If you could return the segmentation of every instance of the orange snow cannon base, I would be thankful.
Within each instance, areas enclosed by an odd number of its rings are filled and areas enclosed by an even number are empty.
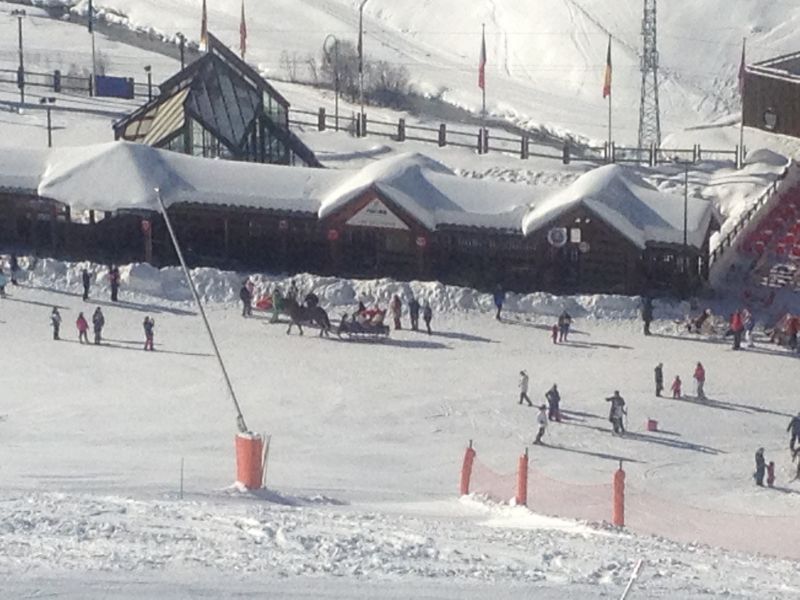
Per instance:
[[[263,485],[263,464],[262,462],[264,443],[262,436],[258,434],[250,433],[241,433],[237,435],[235,443],[236,451],[236,462],[237,472],[236,481],[249,490],[255,490],[260,489]]]

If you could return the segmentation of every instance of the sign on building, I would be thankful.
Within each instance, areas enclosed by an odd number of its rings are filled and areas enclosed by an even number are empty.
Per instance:
[[[400,218],[387,208],[385,204],[378,199],[374,199],[365,207],[348,220],[346,225],[355,226],[402,230],[406,231],[410,229]]]

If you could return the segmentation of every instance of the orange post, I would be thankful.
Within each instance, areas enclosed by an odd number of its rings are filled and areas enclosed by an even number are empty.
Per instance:
[[[526,448],[525,453],[519,457],[517,479],[517,485],[516,504],[518,505],[527,506],[528,474],[528,449]]]
[[[618,469],[614,474],[613,481],[613,498],[612,525],[620,527],[624,527],[625,523],[624,499],[625,493],[625,472],[622,467],[622,460]]]
[[[472,440],[470,440],[469,445],[465,452],[461,473],[460,488],[460,495],[468,495],[469,491],[471,475],[474,460],[476,453],[472,446]]]
[[[263,439],[261,435],[247,432],[237,434],[235,444],[236,452],[237,482],[243,485],[247,490],[256,490],[261,488],[263,484],[263,467],[262,463],[263,449]]]

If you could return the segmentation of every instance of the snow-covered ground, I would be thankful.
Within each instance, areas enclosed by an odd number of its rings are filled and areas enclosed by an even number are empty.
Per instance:
[[[545,598],[618,596],[636,559],[647,561],[640,584],[642,597],[780,597],[800,591],[793,520],[800,501],[784,432],[790,416],[796,413],[797,359],[759,339],[756,349],[736,353],[716,339],[688,337],[674,321],[690,309],[683,304],[658,304],[654,337],[641,337],[635,299],[616,297],[557,298],[541,294],[510,298],[504,322],[492,319],[489,296],[434,283],[352,282],[303,276],[296,278],[304,292],[314,288],[334,317],[350,309],[357,298],[385,304],[392,293],[412,291],[435,306],[433,336],[402,330],[383,343],[359,343],[290,334],[264,317],[241,319],[235,299],[243,275],[201,270],[195,273],[250,428],[272,434],[267,493],[252,496],[232,490],[234,414],[203,330],[177,269],[160,272],[146,266],[124,267],[122,303],[110,304],[102,272],[90,303],[80,302],[77,266],[41,259],[25,283],[0,302],[3,359],[0,434],[8,456],[0,465],[4,485],[0,497],[0,575],[13,594],[38,592],[74,597],[159,595],[167,598],[232,590],[255,594],[273,581],[286,597],[484,597],[488,586],[499,598],[526,597],[534,590]],[[569,420],[550,428],[546,446],[531,448],[531,505],[559,518],[583,515],[588,501],[610,508],[609,482],[619,459],[626,460],[631,531],[619,532],[601,525],[544,518],[528,511],[456,496],[464,445],[474,439],[480,462],[498,473],[511,473],[534,431],[534,410],[516,404],[516,376],[521,367],[530,372],[534,399],[557,381]],[[702,360],[708,372],[708,403],[654,398],[651,369],[661,360],[668,382],[679,373],[689,394],[695,361]],[[105,345],[79,346],[73,324],[78,311],[92,312],[99,304],[106,314]],[[610,436],[604,399],[616,388],[628,399],[630,437]],[[752,484],[753,452],[760,445],[777,465],[776,490],[760,490]],[[547,330],[563,307],[577,317],[572,342],[553,346]],[[156,317],[156,353],[142,352],[141,320],[148,314]],[[62,306],[63,342],[50,340],[49,311]],[[259,290],[287,280],[256,276]],[[185,498],[178,498],[181,459],[185,464]],[[661,433],[645,432],[646,419],[658,419]],[[786,558],[758,557],[756,551]]]

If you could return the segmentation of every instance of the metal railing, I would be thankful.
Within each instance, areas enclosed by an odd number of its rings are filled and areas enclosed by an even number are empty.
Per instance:
[[[17,69],[0,69],[0,84],[11,84],[18,89],[22,86],[26,88],[41,88],[57,93],[91,96],[93,91],[91,74],[83,75],[64,74],[59,69],[51,72],[27,71],[21,72]],[[159,89],[157,85],[150,86],[145,82],[139,82],[134,79],[133,84],[134,98],[148,98],[151,93],[153,98],[159,95]]]

